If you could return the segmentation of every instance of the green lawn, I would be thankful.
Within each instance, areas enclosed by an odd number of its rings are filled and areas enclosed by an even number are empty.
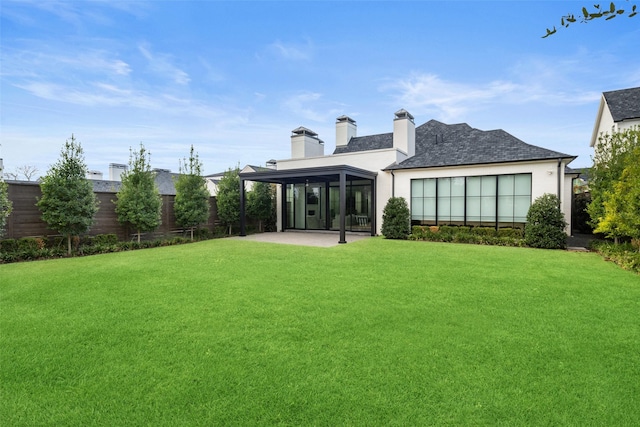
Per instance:
[[[0,266],[0,424],[8,426],[125,425],[241,425],[640,425],[640,277],[588,253],[373,239],[327,248],[300,247],[226,239],[140,251]]]

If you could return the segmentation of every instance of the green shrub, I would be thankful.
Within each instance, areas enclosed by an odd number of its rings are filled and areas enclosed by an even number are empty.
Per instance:
[[[14,239],[6,239],[0,241],[0,252],[5,253],[12,253],[16,251],[17,251],[18,247],[17,241]]]
[[[529,209],[527,216],[527,223],[525,227],[525,242],[529,247],[548,249],[562,249],[566,248],[566,240],[567,236],[564,230],[567,224],[564,219],[564,214],[560,211],[558,197],[552,194],[547,193],[535,200]]]
[[[383,215],[382,234],[389,239],[407,239],[410,233],[410,212],[406,200],[401,197],[391,197],[387,203],[383,211]]]
[[[481,236],[489,236],[493,237],[497,235],[496,229],[491,227],[474,227],[470,230],[474,235]]]
[[[591,244],[591,248],[598,252],[606,260],[611,261],[618,265],[624,269],[640,273],[640,253],[636,247],[630,243],[615,244],[607,241],[593,241]]]
[[[92,245],[114,245],[118,243],[118,238],[116,234],[100,234],[93,237]]]
[[[501,228],[497,230],[497,236],[500,237],[507,237],[517,239],[521,239],[524,237],[524,233],[523,229],[515,228]]]

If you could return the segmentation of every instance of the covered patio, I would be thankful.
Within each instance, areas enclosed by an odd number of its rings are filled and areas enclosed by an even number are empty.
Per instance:
[[[264,170],[240,173],[240,236],[246,236],[246,194],[245,185],[247,181],[272,183],[280,185],[280,220],[279,229],[283,231],[288,229],[305,230],[339,230],[339,243],[346,243],[347,227],[352,231],[366,231],[372,235],[376,234],[376,179],[377,173],[345,165],[284,170]]]

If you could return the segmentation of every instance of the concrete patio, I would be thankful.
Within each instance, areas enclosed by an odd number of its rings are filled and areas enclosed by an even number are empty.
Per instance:
[[[288,230],[285,232],[272,232],[252,234],[244,237],[235,236],[231,238],[241,240],[285,244],[304,246],[329,247],[337,246],[340,236],[338,231],[304,231]],[[346,232],[346,241],[349,243],[372,237],[369,233],[354,233]]]

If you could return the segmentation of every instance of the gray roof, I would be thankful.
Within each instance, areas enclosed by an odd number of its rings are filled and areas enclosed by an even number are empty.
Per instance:
[[[613,91],[605,92],[603,94],[613,118],[614,122],[619,122],[624,120],[640,118],[640,87]]]
[[[524,161],[576,157],[528,144],[502,130],[483,131],[471,127],[466,123],[450,125],[444,124],[434,119],[416,128],[416,155],[398,164],[391,165],[386,169],[402,169],[467,165]],[[333,154],[365,151],[384,148],[391,148],[393,144],[393,133],[352,138],[346,147],[337,147]]]
[[[382,134],[360,137],[352,137],[347,146],[336,147],[333,154],[349,153],[374,150],[379,149],[387,149],[393,147],[393,133]]]
[[[173,173],[163,170],[154,170],[155,174],[155,181],[161,195],[174,195],[176,194],[174,178],[178,178],[179,174]],[[94,192],[118,192],[122,185],[121,181],[99,180],[90,180],[93,184]]]

